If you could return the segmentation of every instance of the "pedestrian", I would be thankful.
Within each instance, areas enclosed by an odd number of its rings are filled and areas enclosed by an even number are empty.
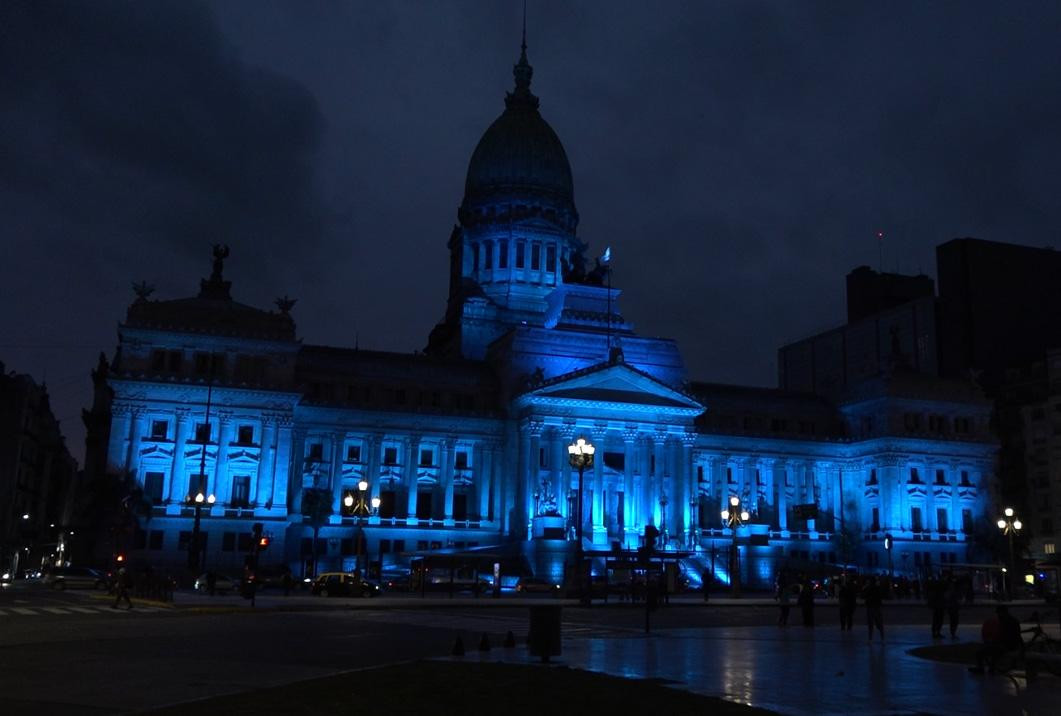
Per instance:
[[[949,630],[951,639],[957,639],[957,631],[959,623],[960,611],[962,596],[961,589],[957,581],[952,577],[948,578],[944,599],[949,620]]]
[[[801,609],[802,619],[804,627],[814,627],[814,587],[812,582],[808,579],[804,578],[801,584],[797,602]]]
[[[968,669],[972,672],[979,674],[984,672],[985,663],[993,673],[999,659],[1011,653],[1020,653],[1023,649],[1023,642],[1019,621],[1009,613],[1008,607],[1001,605],[996,608],[996,616],[988,618],[982,626],[982,637],[984,645],[976,654],[977,665]]]
[[[839,589],[838,596],[840,615],[841,631],[851,630],[853,625],[853,618],[857,602],[857,591],[854,582],[853,577],[845,575]]]
[[[871,576],[862,594],[866,610],[869,642],[873,641],[874,626],[879,632],[882,643],[884,638],[882,616],[882,592],[876,577]]]
[[[132,584],[131,576],[125,567],[121,567],[118,572],[116,583],[116,598],[112,608],[117,609],[121,601],[124,599],[127,605],[127,609],[131,610],[133,607],[130,596],[130,591]]]
[[[936,579],[931,579],[926,582],[925,591],[928,606],[931,611],[931,635],[933,639],[943,639],[942,631],[945,609],[946,606],[942,582]]]
[[[791,586],[783,582],[779,586],[777,598],[778,599],[780,612],[778,622],[778,626],[784,627],[787,626],[790,611],[791,591]]]

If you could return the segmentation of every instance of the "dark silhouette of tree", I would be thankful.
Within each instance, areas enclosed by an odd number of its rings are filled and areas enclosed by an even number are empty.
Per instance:
[[[330,490],[319,488],[312,488],[304,490],[302,500],[302,510],[304,524],[308,524],[313,528],[312,551],[312,572],[311,577],[316,577],[317,573],[318,549],[318,537],[320,528],[327,524],[332,513],[332,496]]]
[[[81,493],[84,497],[77,508],[75,522],[81,529],[77,532],[82,538],[74,542],[76,551],[84,557],[91,555],[101,558],[100,541],[108,540],[110,548],[109,553],[113,555],[126,550],[132,544],[135,534],[152,518],[152,502],[144,493],[132,472],[125,471],[120,473],[105,473],[92,478]]]

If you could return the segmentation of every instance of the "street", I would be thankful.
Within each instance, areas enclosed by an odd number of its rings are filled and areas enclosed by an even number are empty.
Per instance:
[[[307,679],[353,669],[423,658],[448,657],[459,634],[468,657],[526,661],[527,603],[549,604],[552,600],[421,600],[414,597],[352,600],[265,596],[253,610],[240,598],[178,594],[176,608],[140,603],[131,611],[112,609],[107,595],[83,591],[54,592],[37,588],[6,588],[0,594],[0,712],[7,714],[84,714],[129,712]],[[899,626],[926,624],[928,610],[916,603],[887,606],[886,622],[893,637],[886,653],[867,649],[861,621],[854,632],[840,635],[833,605],[818,606],[818,629],[775,628],[776,608],[766,603],[736,606],[677,601],[651,615],[652,637],[644,636],[644,609],[624,605],[563,608],[564,663],[623,676],[663,677],[686,684],[690,690],[802,713],[797,701],[761,691],[764,681],[740,675],[777,672],[799,673],[795,686],[808,680],[818,688],[856,687],[889,665],[893,672],[888,694],[920,672],[944,679],[966,679],[963,668],[918,661],[904,650],[929,641],[927,626]],[[967,611],[960,635],[965,639],[979,639],[979,623],[994,607],[986,604]],[[866,651],[878,671],[863,673],[852,665],[853,678],[837,680],[835,674]],[[927,682],[905,697],[914,703],[932,687]],[[517,637],[517,649],[500,648],[509,630]],[[485,655],[476,652],[484,632],[493,648]],[[1017,610],[1023,617],[1031,608]]]

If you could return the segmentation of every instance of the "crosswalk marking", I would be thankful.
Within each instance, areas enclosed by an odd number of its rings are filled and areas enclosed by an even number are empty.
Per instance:
[[[123,608],[117,609],[107,606],[95,606],[91,607],[77,606],[51,607],[52,606],[20,607],[6,606],[0,609],[0,616],[41,616],[47,614],[67,616],[90,615],[98,616],[102,614],[114,615],[121,613],[129,613],[138,614],[164,612],[169,610],[157,607],[135,607],[131,610]]]

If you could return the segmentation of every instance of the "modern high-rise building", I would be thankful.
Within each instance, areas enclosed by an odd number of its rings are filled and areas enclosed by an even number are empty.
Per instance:
[[[198,515],[207,565],[236,570],[248,551],[255,522],[272,538],[263,562],[282,563],[301,575],[314,568],[352,569],[363,550],[386,565],[407,561],[411,553],[482,548],[524,555],[532,569],[557,576],[578,533],[588,548],[638,547],[648,525],[659,529],[665,549],[689,551],[689,571],[696,579],[706,568],[727,583],[734,535],[720,515],[736,497],[750,518],[736,533],[744,583],[767,585],[780,567],[843,562],[907,572],[968,560],[973,523],[984,519],[996,454],[988,424],[989,405],[974,390],[941,382],[898,363],[873,372],[837,400],[807,390],[778,390],[692,382],[675,341],[640,336],[620,312],[621,290],[610,285],[607,263],[580,238],[571,167],[559,138],[540,113],[525,49],[514,68],[515,86],[471,156],[457,225],[449,235],[449,294],[444,314],[422,353],[400,354],[303,344],[298,338],[290,300],[280,298],[272,311],[237,303],[223,272],[227,249],[216,246],[213,272],[192,297],[157,301],[143,285],[120,326],[118,351],[101,369],[89,440],[106,458],[87,458],[115,473],[131,473],[155,507],[134,558],[173,567],[185,563]],[[567,451],[579,437],[595,445],[595,460],[581,482]],[[884,535],[890,535],[896,548],[886,554]]]

